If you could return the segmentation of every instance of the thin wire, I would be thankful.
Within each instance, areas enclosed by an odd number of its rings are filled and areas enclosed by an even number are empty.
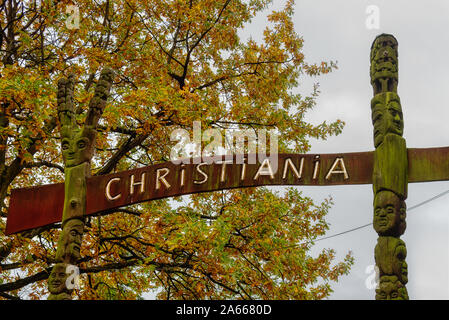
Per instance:
[[[348,230],[329,236],[318,239],[313,241],[314,242],[320,241],[339,236],[348,233],[364,228],[368,226],[370,226],[374,223],[369,223],[364,225]],[[449,189],[433,197],[422,202],[407,209],[407,211],[410,211],[430,202],[431,202],[449,193]]]

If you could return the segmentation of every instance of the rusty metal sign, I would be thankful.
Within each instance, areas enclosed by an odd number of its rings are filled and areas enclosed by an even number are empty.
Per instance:
[[[360,152],[358,153],[323,154],[280,154],[275,157],[269,156],[262,160],[252,161],[252,155],[238,155],[216,159],[188,159],[179,164],[168,162],[126,171],[100,176],[93,176],[87,180],[87,200],[86,215],[92,215],[107,210],[151,200],[196,193],[247,187],[277,185],[307,185],[311,186],[372,184],[373,152]],[[61,221],[64,198],[64,183],[26,188],[14,189],[11,193],[9,210],[5,234],[7,235],[55,223]],[[421,182],[449,180],[449,147],[443,148],[408,149],[409,169],[409,182]]]

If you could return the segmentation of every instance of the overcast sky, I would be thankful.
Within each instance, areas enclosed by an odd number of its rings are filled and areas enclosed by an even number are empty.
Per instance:
[[[310,93],[313,82],[319,82],[321,93],[314,110],[308,114],[308,120],[313,123],[342,119],[346,124],[342,134],[324,141],[313,141],[311,153],[327,153],[373,151],[373,147],[370,101],[373,95],[369,77],[370,47],[376,35],[383,33],[393,34],[399,42],[399,80],[398,93],[401,99],[404,118],[404,137],[409,148],[417,148],[449,146],[449,81],[448,77],[449,67],[448,53],[449,43],[449,0],[410,1],[401,0],[389,1],[336,0],[296,0],[295,29],[304,39],[304,51],[307,62],[337,60],[339,69],[330,74],[310,80],[305,79],[298,89],[302,94]],[[449,194],[408,212],[406,233],[400,238],[406,242],[409,279],[407,286],[410,299],[449,299]],[[333,285],[334,291],[330,299],[374,299],[374,290],[367,289],[365,282],[369,275],[365,271],[368,266],[374,264],[374,249],[377,239],[376,233],[371,226],[330,239],[317,242],[315,253],[324,248],[334,248],[341,261],[348,250],[353,252],[355,263],[350,274]],[[331,225],[328,236],[372,222],[372,206],[373,194],[371,185],[356,186],[320,187],[298,187],[318,202],[331,195],[334,202],[327,219]],[[449,189],[449,182],[409,183],[408,208],[415,205]],[[368,29],[365,22],[372,16],[366,12],[367,6],[377,5],[379,12],[379,29]],[[267,24],[265,18],[254,19],[253,25]],[[252,27],[248,32],[257,37]],[[277,7],[285,1],[275,1]]]

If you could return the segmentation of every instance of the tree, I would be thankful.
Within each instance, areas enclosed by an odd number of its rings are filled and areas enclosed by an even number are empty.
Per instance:
[[[0,3],[0,41],[2,65],[0,71],[0,180],[1,228],[3,235],[8,211],[9,191],[13,188],[63,181],[63,173],[56,105],[56,81],[72,72],[77,76],[75,99],[78,121],[83,122],[95,80],[103,67],[110,66],[116,74],[109,103],[98,126],[99,133],[93,165],[93,175],[100,175],[168,160],[173,143],[169,133],[178,128],[191,129],[193,121],[201,121],[202,128],[275,128],[280,136],[279,152],[308,152],[310,137],[325,139],[342,131],[343,121],[313,125],[305,122],[304,116],[315,104],[318,87],[307,98],[293,92],[301,76],[316,76],[330,72],[335,66],[334,62],[307,63],[302,52],[303,39],[295,32],[292,21],[294,1],[288,0],[283,10],[271,13],[261,42],[240,39],[239,31],[257,14],[269,7],[270,0],[173,0],[61,1],[51,0],[33,1],[5,0]],[[291,187],[282,195],[264,187],[192,195],[189,199],[159,200],[101,213],[87,221],[82,250],[80,299],[136,299],[154,288],[163,299],[255,299],[319,299],[331,294],[330,282],[347,273],[353,261],[349,254],[342,262],[333,264],[335,252],[329,248],[313,259],[308,253],[313,241],[328,229],[325,216],[331,204],[330,198],[318,206]],[[0,296],[7,299],[42,298],[47,294],[45,282],[54,259],[60,223],[8,237],[0,235]],[[67,8],[79,8],[79,26],[75,11]]]

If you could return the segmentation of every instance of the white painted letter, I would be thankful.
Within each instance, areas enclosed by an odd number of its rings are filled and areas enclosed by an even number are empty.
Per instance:
[[[117,182],[121,180],[120,178],[111,178],[113,179],[109,180],[106,186],[105,191],[105,195],[108,200],[113,201],[119,199],[121,197],[121,193],[113,197],[112,195],[111,197],[110,190],[111,184],[116,181],[118,181]]]
[[[245,180],[246,172],[246,163],[244,162],[242,163],[241,180]],[[245,159],[244,160],[245,162]]]
[[[200,168],[203,164],[204,165],[208,163],[201,163],[196,166],[196,170],[203,175],[204,179],[200,181],[194,180],[195,185],[196,184],[201,184],[205,183],[208,179],[208,178],[207,174],[203,172]]]
[[[289,165],[292,169],[292,170],[298,179],[301,179],[301,177],[303,169],[304,158],[301,158],[300,163],[300,168],[298,173],[298,171],[290,158],[287,158],[284,164],[284,167],[282,179],[286,179],[288,169]]]
[[[218,164],[220,164],[221,163],[222,165],[220,181],[223,182],[225,181],[226,168],[226,164],[229,163],[233,163],[233,160],[221,160],[216,162]]]
[[[266,159],[265,159],[259,168],[255,176],[254,175],[254,180],[258,180],[256,179],[261,175],[270,175],[271,179],[274,179],[274,176],[272,168],[270,163],[270,159],[268,158]],[[264,167],[267,166],[267,167],[265,170]]]
[[[318,174],[319,170],[319,168],[320,156],[319,155],[315,156],[315,158],[314,163],[315,161],[313,176],[312,180],[313,179],[317,179]]]
[[[185,169],[183,164],[181,167],[180,187],[183,187],[185,182]]]
[[[169,173],[171,171],[167,168],[156,169],[156,185],[155,189],[157,190],[160,189],[161,184],[160,183],[161,180],[164,185],[168,190],[171,186],[167,181],[165,178]],[[160,173],[161,171],[165,171],[164,172],[161,176]]]
[[[339,158],[336,158],[331,168],[327,174],[325,178],[328,180],[329,180],[331,175],[334,174],[343,173],[344,175],[344,180],[349,179],[349,177],[347,171],[345,167],[344,160],[342,157],[337,157]],[[340,163],[340,166],[341,170],[336,170],[336,168],[339,163]]]
[[[135,182],[135,176],[133,175],[131,175],[130,188],[130,193],[131,195],[134,194],[134,186],[140,185],[140,193],[143,193],[144,191],[145,177],[145,173],[144,171],[141,175],[141,181],[139,182]]]

